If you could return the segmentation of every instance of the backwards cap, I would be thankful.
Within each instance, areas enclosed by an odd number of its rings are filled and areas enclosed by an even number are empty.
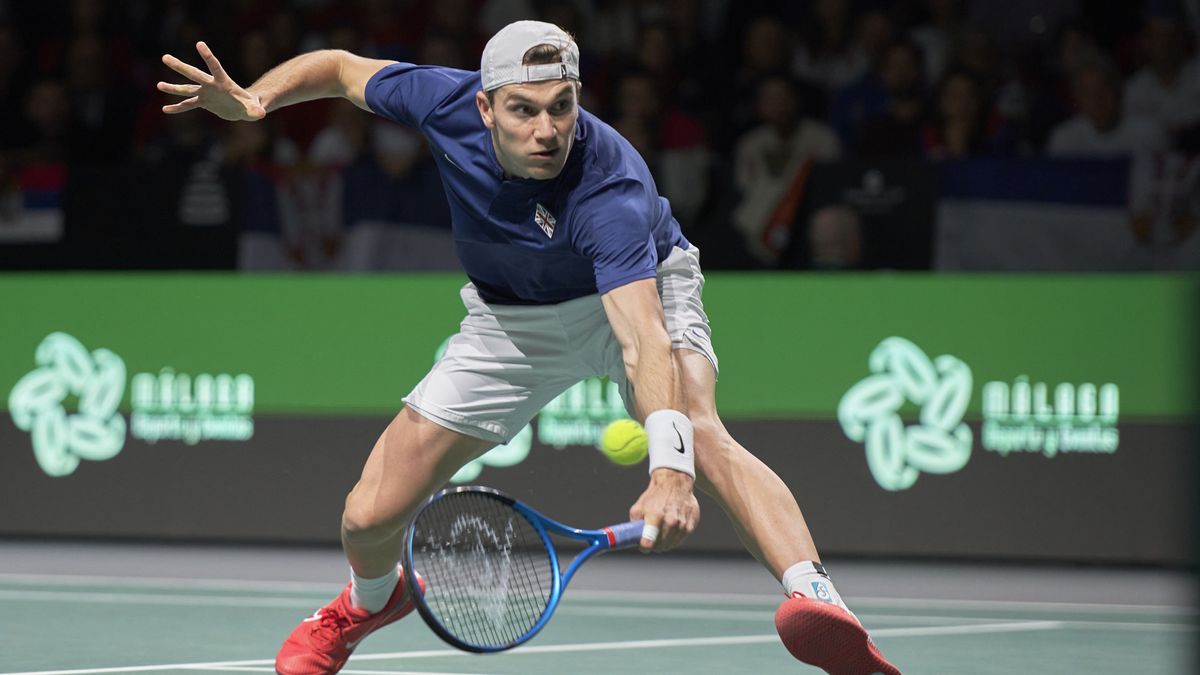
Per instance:
[[[486,45],[481,60],[481,75],[483,90],[492,91],[504,85],[562,79],[580,79],[578,46],[567,33],[553,24],[528,20],[511,23],[495,34]],[[522,65],[523,57],[529,49],[544,44],[552,45],[561,49],[561,62],[537,65]]]

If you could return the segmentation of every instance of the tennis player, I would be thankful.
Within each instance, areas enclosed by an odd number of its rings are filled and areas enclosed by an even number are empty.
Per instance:
[[[748,550],[782,582],[788,597],[775,615],[781,639],[796,658],[836,674],[899,673],[880,655],[827,576],[796,501],[782,479],[729,436],[714,407],[718,365],[701,299],[703,280],[698,250],[685,239],[638,152],[609,126],[579,107],[579,51],[571,36],[552,24],[521,20],[502,29],[486,44],[479,72],[367,59],[335,50],[307,53],[279,65],[246,90],[232,81],[204,42],[196,45],[209,73],[165,54],[162,61],[191,83],[158,83],[159,90],[185,99],[162,109],[169,115],[202,108],[228,121],[254,121],[281,107],[323,97],[344,97],[364,109],[420,130],[427,139],[448,194],[458,255],[470,281],[460,292],[467,314],[441,359],[409,395],[372,450],[358,482],[346,499],[341,531],[352,579],[340,596],[302,622],[285,641],[275,663],[279,674],[337,673],[365,635],[410,613],[412,604],[398,568],[404,526],[417,507],[465,463],[512,437],[548,402],[581,378],[606,375],[622,385],[627,406],[649,433],[650,484],[630,510],[630,519],[644,518],[643,551],[670,551],[695,529],[700,515],[694,485],[714,497],[728,513]]]

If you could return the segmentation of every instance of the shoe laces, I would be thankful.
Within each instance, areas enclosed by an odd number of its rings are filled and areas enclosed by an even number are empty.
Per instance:
[[[340,642],[344,630],[351,625],[352,621],[341,612],[335,609],[324,609],[319,620],[315,624],[312,629],[312,633],[327,641]]]

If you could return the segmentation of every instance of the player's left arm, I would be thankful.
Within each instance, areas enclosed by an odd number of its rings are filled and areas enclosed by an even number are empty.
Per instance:
[[[649,435],[652,468],[650,485],[630,510],[630,519],[644,519],[648,525],[660,529],[656,542],[643,538],[641,545],[643,550],[665,551],[677,546],[695,529],[699,519],[699,505],[693,493],[694,479],[694,455],[691,426],[683,412],[685,405],[682,383],[665,323],[664,313],[655,277],[632,282],[610,290],[601,296],[607,316],[622,350],[626,371],[636,393],[637,413],[643,420]]]

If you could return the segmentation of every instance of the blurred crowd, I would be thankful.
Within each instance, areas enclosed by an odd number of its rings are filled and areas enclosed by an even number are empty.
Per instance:
[[[418,135],[338,101],[313,102],[272,113],[264,122],[227,124],[201,112],[167,116],[159,108],[173,99],[156,91],[154,82],[182,80],[159,61],[165,52],[202,66],[193,45],[205,39],[233,78],[246,87],[275,64],[309,49],[337,48],[368,56],[475,70],[486,38],[511,20],[534,17],[556,23],[575,35],[582,51],[584,105],[620,130],[645,157],[685,229],[700,230],[714,217],[744,234],[751,256],[769,262],[771,252],[754,250],[765,224],[776,214],[805,163],[843,158],[955,158],[1021,156],[1103,157],[1169,151],[1200,152],[1200,58],[1197,53],[1200,0],[1117,2],[1095,0],[799,0],[784,3],[755,0],[130,0],[45,0],[35,3],[0,0],[0,187],[16,167],[34,162],[98,163],[216,161],[275,173],[369,162],[397,181],[430,161]]]

